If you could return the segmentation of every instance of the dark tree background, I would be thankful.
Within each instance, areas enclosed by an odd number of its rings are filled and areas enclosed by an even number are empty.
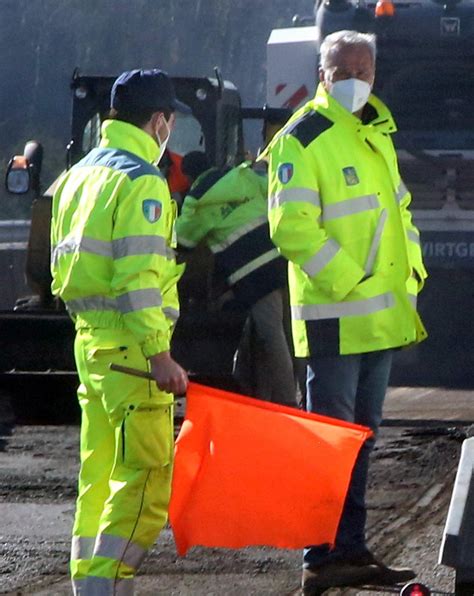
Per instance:
[[[314,0],[0,0],[0,125],[1,177],[11,155],[22,151],[26,140],[34,138],[42,142],[45,149],[44,180],[49,180],[62,169],[65,158],[65,146],[69,138],[69,121],[71,105],[69,82],[75,66],[84,74],[118,74],[125,69],[159,67],[174,75],[189,76],[213,76],[213,66],[219,66],[224,77],[234,82],[241,92],[244,105],[261,105],[265,100],[265,71],[266,43],[272,28],[290,27],[293,14],[312,14]],[[0,195],[0,219],[29,216],[29,205],[19,197],[9,197],[3,191]]]

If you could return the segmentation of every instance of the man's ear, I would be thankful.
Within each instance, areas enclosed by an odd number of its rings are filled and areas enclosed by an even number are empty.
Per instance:
[[[321,66],[320,68],[319,66],[318,72],[319,78],[319,80],[322,84],[324,81],[324,71]]]
[[[151,125],[153,130],[156,130],[157,127],[161,118],[162,112],[154,112],[151,117],[150,122]]]

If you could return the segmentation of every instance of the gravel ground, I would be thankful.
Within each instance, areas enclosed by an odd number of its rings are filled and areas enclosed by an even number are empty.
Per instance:
[[[40,426],[19,426],[7,441],[5,450],[0,456],[0,594],[36,594],[46,596],[71,594],[67,577],[67,565],[78,462],[78,428],[73,426],[50,427]],[[454,592],[454,571],[436,564],[465,426],[456,430],[397,427],[384,427],[375,451],[369,493],[369,541],[376,553],[388,562],[413,566],[419,573],[418,579],[442,592]],[[219,594],[234,595],[285,595],[297,588],[300,576],[300,552],[264,548],[252,548],[236,550],[194,548],[186,558],[179,558],[175,552],[171,532],[167,529],[162,534],[143,566],[137,581],[136,593],[142,595],[199,596]],[[361,589],[331,590],[328,594],[362,595]]]

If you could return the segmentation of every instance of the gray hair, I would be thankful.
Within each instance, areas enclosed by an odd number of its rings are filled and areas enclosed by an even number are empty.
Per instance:
[[[376,53],[376,38],[375,34],[369,33],[361,33],[356,31],[346,30],[340,30],[325,37],[320,49],[320,67],[324,70],[330,67],[333,56],[343,47],[348,46],[365,46],[370,51],[375,65]]]

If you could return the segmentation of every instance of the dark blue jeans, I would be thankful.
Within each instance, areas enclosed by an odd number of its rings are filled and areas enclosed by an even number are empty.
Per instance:
[[[307,392],[307,409],[312,412],[368,426],[376,433],[382,418],[382,409],[389,378],[392,360],[392,349],[362,354],[335,356],[315,356],[308,359]],[[366,509],[365,498],[370,453],[375,442],[375,437],[366,441],[361,450],[355,465],[337,534],[335,548],[331,550],[328,544],[309,546],[304,551],[303,566],[310,567],[360,554],[367,550],[365,539]]]

